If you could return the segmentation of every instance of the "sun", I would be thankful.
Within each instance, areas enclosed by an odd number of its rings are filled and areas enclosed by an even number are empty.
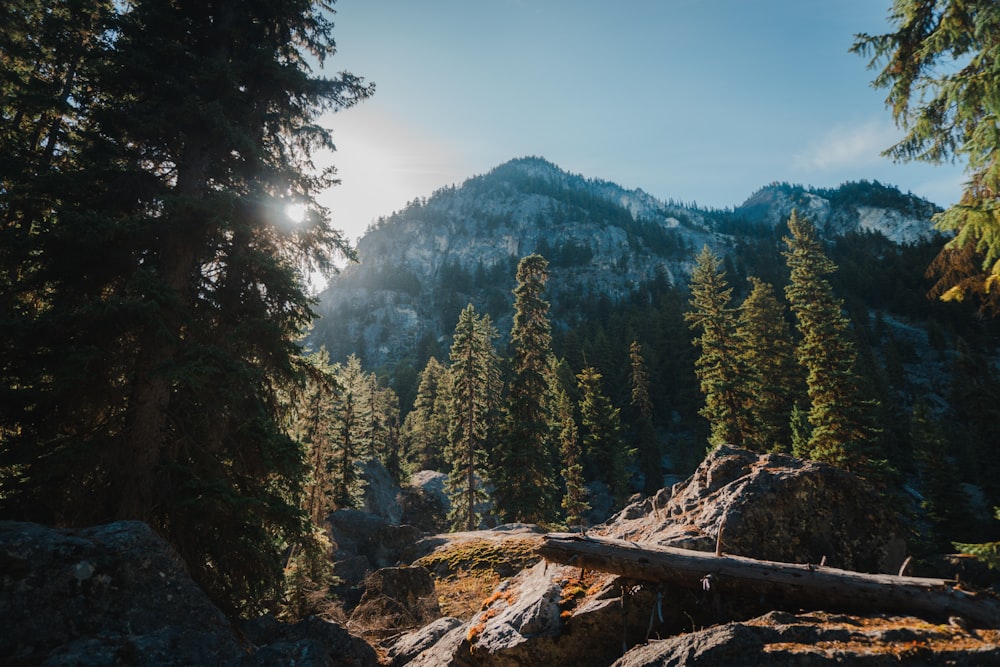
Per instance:
[[[306,204],[296,203],[285,205],[285,216],[292,222],[298,224],[303,222],[306,218],[308,210]]]

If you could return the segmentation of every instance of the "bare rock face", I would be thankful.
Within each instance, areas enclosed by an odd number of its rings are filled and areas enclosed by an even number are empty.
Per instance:
[[[824,559],[828,566],[865,572],[896,572],[905,557],[904,531],[874,491],[854,475],[828,465],[780,454],[759,454],[723,445],[712,452],[687,481],[628,507],[594,532],[606,536],[704,551],[714,551],[718,545],[727,554],[794,563],[818,563]]]
[[[608,665],[621,655],[623,642],[632,645],[645,639],[651,628],[662,629],[665,622],[650,617],[650,613],[659,607],[655,588],[624,584],[612,576],[591,573],[585,581],[578,580],[580,569],[539,563],[501,584],[484,603],[481,611],[466,623],[452,629],[411,658],[409,665],[459,666],[472,665],[495,666],[504,665]],[[668,622],[676,622],[680,614],[664,605]]]
[[[242,624],[241,631],[245,638],[257,649],[244,658],[239,667],[285,667],[292,665],[299,667],[376,667],[379,663],[375,650],[363,640],[350,634],[347,630],[340,626],[317,617],[310,617],[293,624],[280,623],[271,616],[265,616]]]
[[[745,622],[724,624],[636,647],[614,663],[614,667],[658,667],[704,665],[726,665],[732,667],[777,666],[818,667],[830,665],[944,665],[973,666],[995,664],[1000,660],[1000,630],[977,631],[973,634],[954,626],[933,625],[912,617],[834,615],[820,612],[796,615],[780,612],[774,612]]]
[[[396,484],[388,470],[378,460],[370,459],[364,465],[362,476],[365,482],[364,491],[364,510],[382,518],[390,524],[400,524],[402,516],[402,508],[400,504],[400,487]]]
[[[725,553],[789,562],[820,562],[825,555],[827,565],[864,571],[897,571],[903,556],[902,530],[871,489],[855,476],[826,465],[774,454],[762,455],[728,446],[716,449],[689,479],[648,499],[634,501],[611,520],[591,532],[615,538],[710,551],[720,546]],[[762,643],[754,626],[729,622],[714,635],[680,634],[707,625],[755,617],[772,609],[770,600],[721,599],[717,590],[681,590],[592,573],[582,582],[579,568],[548,565],[542,562],[505,581],[486,602],[481,612],[419,655],[412,664],[463,665],[587,664],[609,665],[622,655],[622,646],[631,647],[659,637],[690,637],[693,644],[676,650],[686,656],[713,655],[717,664],[758,664],[743,656],[753,654],[759,659]]]
[[[0,659],[4,664],[62,666],[136,665],[154,667],[205,665],[248,667],[295,664],[304,667],[375,667],[378,658],[372,648],[335,624],[312,618],[291,626],[266,618],[251,621],[238,631],[187,574],[177,554],[143,522],[125,521],[74,531],[52,529],[38,524],[0,521]]]
[[[179,558],[147,525],[137,522],[119,522],[78,531],[58,530],[30,523],[0,522],[0,559],[3,575],[0,593],[0,654],[17,664],[88,665],[116,664],[177,665],[204,663],[231,664],[240,653],[240,643],[225,616],[187,576]]]
[[[410,664],[418,656],[437,644],[442,637],[463,625],[462,621],[453,617],[443,617],[419,629],[404,635],[393,642],[389,645],[386,655],[390,667],[403,667]]]
[[[409,485],[402,488],[400,499],[402,510],[402,522],[417,527],[422,531],[428,533],[445,532],[448,527],[447,514],[450,503],[444,491],[444,483],[447,478],[445,473],[427,470],[416,472],[411,478]]]
[[[360,510],[342,509],[329,514],[328,519],[332,540],[338,546],[334,555],[336,575],[352,586],[359,585],[366,574],[380,568],[395,566],[403,562],[411,562],[415,557],[414,548],[422,536],[420,530],[413,526],[392,524],[383,518]]]

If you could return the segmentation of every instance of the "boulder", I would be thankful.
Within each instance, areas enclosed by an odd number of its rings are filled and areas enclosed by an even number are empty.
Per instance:
[[[768,560],[798,563],[818,563],[824,560],[828,566],[865,572],[896,573],[905,557],[904,530],[874,490],[855,475],[819,462],[807,461],[780,454],[759,454],[723,445],[712,452],[687,481],[628,506],[607,523],[594,529],[594,533],[616,538],[705,551],[721,549],[724,553]]]
[[[125,521],[75,531],[54,529],[36,524],[0,521],[0,563],[3,574],[0,599],[0,654],[15,664],[84,665],[134,664],[147,665],[236,664],[243,648],[228,620],[188,576],[177,554],[143,522]]]
[[[446,634],[411,661],[410,665],[532,665],[540,664],[571,665],[608,665],[621,655],[623,641],[631,645],[644,640],[651,630],[664,631],[665,622],[650,617],[650,612],[657,609],[657,591],[652,588],[626,583],[624,594],[619,580],[606,575],[590,575],[585,583],[577,579],[581,571],[575,568],[539,563],[508,580],[504,581],[484,603],[482,609],[471,620]],[[672,627],[678,627],[680,613],[664,604],[661,608]]]
[[[362,477],[364,481],[363,504],[364,511],[384,519],[388,524],[397,524],[401,522],[403,512],[400,503],[400,497],[401,489],[381,462],[375,459],[369,459],[363,464]]]
[[[240,667],[286,667],[291,664],[300,667],[377,667],[379,663],[378,656],[374,649],[363,640],[350,634],[347,630],[337,624],[315,617],[310,617],[293,624],[281,623],[271,616],[264,616],[241,624],[241,630],[245,638],[258,649],[246,657]]]
[[[380,568],[394,566],[414,560],[416,556],[414,550],[422,535],[421,531],[413,526],[392,524],[383,518],[360,510],[342,509],[331,513],[328,517],[332,541],[337,545],[334,555],[334,573],[349,586],[359,586],[367,573]]]
[[[419,655],[437,644],[442,637],[463,625],[462,621],[453,617],[442,617],[417,630],[404,635],[393,641],[387,648],[386,655],[390,667],[402,667],[410,664]]]
[[[425,533],[435,533],[446,531],[448,527],[447,517],[449,502],[444,490],[444,485],[447,475],[434,471],[424,470],[414,474],[411,478],[409,486],[404,486],[401,491],[400,502],[402,509],[402,523],[415,526]]]
[[[825,557],[829,566],[876,572],[896,572],[903,558],[902,529],[873,492],[861,479],[830,466],[776,454],[762,455],[730,447],[718,447],[687,481],[664,489],[651,498],[637,499],[592,533],[621,539],[713,551],[719,546],[726,553],[787,562],[818,563]],[[585,582],[579,569],[540,563],[503,582],[476,616],[463,626],[464,637],[454,630],[415,659],[427,664],[455,665],[576,664],[609,665],[622,654],[622,647],[645,643],[647,638],[670,637],[696,626],[752,618],[773,609],[771,601],[760,599],[722,599],[717,589],[695,591],[624,580],[610,575],[588,574]],[[736,637],[727,649],[722,645],[707,652],[725,665],[728,651],[741,660],[740,638],[756,632],[735,623],[718,633]]]
[[[238,630],[188,576],[177,554],[143,522],[125,521],[79,530],[59,530],[31,523],[0,521],[0,655],[4,664],[64,666],[135,665],[153,667],[192,665],[219,665],[227,667],[265,667],[294,664],[304,667],[373,667],[378,664],[374,649],[339,626],[314,618],[289,626],[269,617],[247,622]]]

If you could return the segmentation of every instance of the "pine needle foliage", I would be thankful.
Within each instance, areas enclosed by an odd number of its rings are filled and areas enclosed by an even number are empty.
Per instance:
[[[444,459],[444,453],[447,443],[447,405],[449,398],[449,385],[446,366],[441,364],[436,357],[430,356],[421,374],[413,408],[404,419],[402,430],[407,467],[412,471],[427,470],[443,471],[446,466]]]
[[[496,419],[502,390],[498,359],[493,343],[498,335],[488,315],[478,316],[470,303],[461,313],[454,334],[450,355],[450,391],[448,443],[446,458],[451,467],[445,490],[451,500],[451,510],[448,517],[453,529],[470,531],[478,528],[481,520],[481,507],[490,497],[486,491],[488,462],[487,453],[491,427]]]
[[[548,261],[540,255],[532,254],[521,259],[517,267],[513,323],[511,333],[509,360],[510,372],[502,434],[496,448],[492,469],[496,490],[497,507],[505,521],[553,522],[558,513],[558,452],[551,436],[551,398],[549,394],[548,365],[551,354],[551,326],[549,320],[549,303],[542,297],[548,278]]]
[[[742,364],[745,370],[745,385],[747,393],[755,398],[748,403],[748,415],[745,446],[756,451],[790,451],[792,439],[791,416],[793,405],[804,393],[804,379],[795,358],[795,347],[786,317],[786,308],[775,296],[773,287],[755,277],[749,277],[751,291],[740,307],[735,332]]]
[[[940,163],[956,159],[965,160],[969,177],[960,201],[936,217],[937,228],[955,234],[929,268],[938,279],[931,293],[949,301],[978,297],[983,309],[995,314],[1000,310],[1000,130],[1000,112],[997,101],[1000,91],[1000,8],[994,0],[947,0],[935,3],[924,0],[894,0],[889,16],[890,31],[880,35],[858,34],[852,50],[869,58],[869,68],[879,70],[871,85],[887,91],[886,102],[897,125],[906,132],[903,138],[884,152],[895,160]]]
[[[635,449],[626,446],[622,439],[622,428],[620,418],[620,409],[614,406],[602,387],[602,375],[595,367],[585,367],[577,376],[580,397],[579,406],[583,450],[588,463],[587,468],[592,471],[590,478],[603,482],[613,494],[618,503],[624,502],[628,494],[628,467],[635,455]]]
[[[278,422],[280,396],[298,378],[295,361],[300,333],[314,315],[304,276],[313,270],[332,270],[333,255],[352,252],[314,196],[336,181],[332,170],[314,171],[310,155],[331,145],[330,134],[316,123],[322,111],[347,107],[372,94],[372,88],[348,72],[325,80],[309,70],[335,53],[329,1],[266,3],[147,0],[14,0],[0,8],[0,43],[5,75],[0,83],[0,337],[0,385],[5,409],[0,417],[0,515],[78,526],[122,518],[145,520],[176,547],[195,577],[228,613],[255,613],[281,597],[282,547],[307,531],[299,501],[306,469],[301,448]],[[283,214],[286,203],[305,204],[310,215],[296,226]]]
[[[558,363],[553,359],[550,364],[552,370],[550,374],[551,392],[555,408],[553,426],[558,438],[562,465],[562,477],[565,487],[565,491],[561,504],[565,514],[565,520],[568,526],[579,526],[581,533],[585,533],[585,522],[584,515],[591,509],[585,484],[582,447],[579,435],[573,402],[562,383],[557,369]]]
[[[784,238],[789,250],[785,254],[790,271],[790,281],[785,291],[801,337],[797,350],[798,360],[807,374],[806,382],[809,404],[808,420],[811,428],[806,453],[808,457],[856,472],[870,471],[877,458],[874,449],[877,436],[872,415],[873,403],[862,396],[861,380],[856,370],[857,355],[849,333],[849,322],[842,311],[842,306],[825,277],[836,270],[834,263],[826,256],[813,225],[793,211],[787,223],[792,236]]]
[[[695,370],[705,402],[699,412],[710,424],[709,444],[712,448],[724,443],[743,447],[745,438],[748,400],[743,363],[740,358],[736,327],[737,312],[731,305],[732,289],[726,280],[721,259],[705,245],[697,257],[690,283],[690,310],[683,315],[689,326],[695,333],[693,344],[701,348],[701,353],[695,364]]]

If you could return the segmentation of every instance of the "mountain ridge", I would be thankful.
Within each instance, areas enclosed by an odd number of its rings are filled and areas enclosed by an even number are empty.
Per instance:
[[[322,317],[309,339],[310,346],[326,345],[334,359],[346,356],[349,347],[371,366],[391,365],[408,356],[428,337],[439,343],[449,336],[459,309],[470,303],[491,314],[502,332],[508,323],[516,261],[535,251],[550,260],[549,296],[555,312],[568,303],[605,297],[618,303],[643,285],[658,279],[680,286],[687,281],[696,251],[706,244],[723,256],[748,237],[779,236],[793,207],[810,219],[829,238],[853,232],[878,233],[898,244],[924,243],[938,237],[929,219],[939,209],[927,201],[876,182],[856,182],[825,190],[779,182],[762,187],[734,209],[704,209],[654,197],[642,190],[566,172],[542,157],[515,158],[458,185],[443,188],[372,224],[356,246],[360,262],[346,267],[320,296],[318,311]],[[569,326],[557,318],[554,327]]]

